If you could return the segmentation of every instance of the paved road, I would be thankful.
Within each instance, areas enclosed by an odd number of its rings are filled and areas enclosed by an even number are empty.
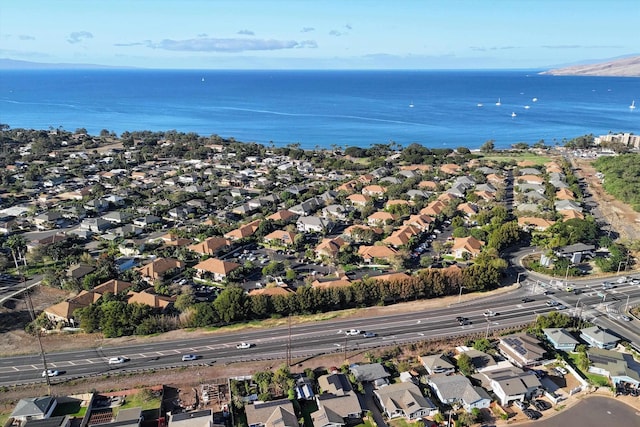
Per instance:
[[[534,301],[525,304],[521,302],[521,291],[511,296],[488,297],[480,300],[435,310],[358,319],[336,320],[296,325],[291,328],[291,339],[292,357],[298,358],[331,353],[343,353],[348,357],[349,353],[382,346],[409,343],[428,339],[486,333],[493,330],[525,324],[534,320],[536,316],[553,310],[545,304],[547,296],[536,296]],[[46,356],[48,368],[63,371],[60,379],[127,370],[149,369],[156,367],[183,365],[190,363],[209,363],[264,359],[285,359],[289,337],[288,327],[252,331],[214,334],[209,337],[167,342],[155,342],[117,347],[102,347],[63,353],[51,353]],[[0,358],[0,385],[17,384],[41,380],[43,364],[39,354]],[[373,338],[365,338],[360,335],[348,338],[343,332],[352,328],[374,332],[378,335]],[[108,359],[115,356],[123,356],[131,360],[121,365],[108,365]],[[202,357],[196,362],[181,362],[181,356],[190,352]],[[468,317],[472,324],[461,327],[455,319],[456,315]],[[249,349],[236,349],[236,345],[241,340],[255,345]],[[488,319],[483,316],[483,311],[488,308],[500,314]]]
[[[612,398],[596,396],[586,398],[572,407],[568,408],[557,414],[550,410],[543,412],[543,417],[538,421],[522,424],[521,425],[529,427],[566,427],[570,426],[591,427],[614,426],[627,427],[640,426],[640,412],[628,405]],[[547,414],[553,414],[553,416],[546,417]]]

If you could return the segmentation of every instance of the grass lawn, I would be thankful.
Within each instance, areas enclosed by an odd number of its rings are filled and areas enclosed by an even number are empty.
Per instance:
[[[72,417],[77,417],[81,418],[86,414],[87,406],[81,406],[81,400],[76,400],[78,401],[69,402],[57,405],[52,415],[53,416],[60,416],[69,415]]]
[[[610,385],[609,379],[602,375],[586,372],[582,371],[578,366],[578,353],[568,353],[568,356],[571,360],[573,367],[577,370],[586,378],[593,384],[599,386],[606,386]]]
[[[524,161],[529,161],[533,162],[537,165],[542,165],[552,160],[551,157],[541,156],[534,153],[526,152],[523,153],[510,153],[500,154],[496,153],[484,154],[481,155],[483,159],[489,160],[500,161],[508,161],[513,160],[517,162]]]
[[[409,422],[403,418],[395,418],[397,419],[389,420],[388,424],[393,427],[414,427],[419,425],[421,426],[423,425],[421,421],[411,422]]]
[[[159,395],[155,396],[153,392],[145,390],[142,390],[134,394],[130,394],[125,397],[125,402],[122,406],[114,408],[114,416],[120,410],[138,407],[141,407],[143,411],[146,410],[159,408],[161,404],[161,399]]]

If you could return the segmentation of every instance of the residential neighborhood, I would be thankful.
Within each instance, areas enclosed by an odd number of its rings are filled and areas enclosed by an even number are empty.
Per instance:
[[[578,394],[605,390],[615,395],[638,397],[640,369],[634,344],[581,313],[580,298],[571,313],[551,294],[576,295],[574,281],[625,278],[618,285],[632,288],[635,260],[632,245],[618,240],[600,225],[606,218],[588,201],[588,190],[563,152],[541,148],[524,158],[520,152],[491,155],[461,149],[430,150],[416,144],[403,150],[384,145],[364,149],[303,150],[296,146],[278,147],[173,133],[134,133],[121,140],[50,130],[26,134],[8,133],[16,148],[3,161],[0,213],[3,270],[9,271],[5,280],[60,291],[29,323],[31,333],[72,340],[82,334],[99,334],[103,339],[148,336],[187,329],[236,327],[265,321],[448,297],[460,304],[464,295],[476,298],[504,288],[539,290],[534,296],[550,296],[544,310],[528,322],[500,325],[501,314],[487,307],[479,332],[467,317],[446,319],[460,331],[447,342],[438,341],[438,351],[421,346],[435,338],[416,338],[397,344],[394,337],[378,337],[378,331],[339,330],[340,337],[366,338],[382,344],[358,349],[356,362],[347,361],[347,343],[336,343],[330,354],[344,353],[344,363],[300,369],[293,363],[279,366],[283,355],[274,356],[271,370],[220,380],[210,389],[202,376],[193,403],[180,405],[159,404],[152,415],[139,407],[123,407],[116,397],[94,392],[79,397],[39,396],[19,402],[10,416],[13,426],[141,425],[152,419],[160,423],[191,425],[300,426],[393,425],[394,420],[441,424],[453,420],[462,425],[543,418]],[[605,311],[617,322],[636,321],[634,304],[625,306],[613,286],[587,290],[604,311],[606,298],[616,298],[616,311]],[[231,347],[262,359],[261,346],[245,340]],[[48,384],[65,377],[59,370],[45,368],[42,377]],[[149,401],[165,401],[166,384],[158,384]],[[204,369],[217,361],[199,361],[196,353],[185,358]],[[108,364],[127,366],[125,358],[116,357]],[[528,271],[550,280],[526,280]],[[295,349],[288,343],[287,362]]]

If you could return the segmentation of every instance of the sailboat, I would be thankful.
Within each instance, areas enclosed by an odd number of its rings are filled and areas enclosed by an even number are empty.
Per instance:
[[[635,105],[635,100],[633,100],[631,105],[629,106],[630,110],[631,108],[632,110],[636,108]]]
[[[515,112],[512,112],[511,115],[512,119],[513,118],[517,116]]]
[[[502,105],[501,104],[501,102],[500,98],[499,98],[495,105],[498,106]]]

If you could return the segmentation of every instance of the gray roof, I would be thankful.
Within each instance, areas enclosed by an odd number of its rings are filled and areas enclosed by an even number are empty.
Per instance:
[[[581,334],[590,337],[594,341],[606,344],[607,343],[614,343],[620,340],[619,338],[611,334],[606,331],[601,329],[597,326],[592,326],[594,327],[586,328],[581,330]]]
[[[569,332],[562,328],[548,328],[543,330],[543,332],[551,342],[555,345],[564,345],[571,344],[575,345],[579,343]]]
[[[420,356],[423,366],[429,370],[429,371],[434,372],[435,370],[444,369],[446,370],[455,369],[455,365],[443,354],[436,354],[434,355],[424,356]]]
[[[636,362],[632,355],[609,350],[594,348],[589,348],[588,353],[589,359],[592,365],[596,367],[607,371],[611,377],[626,377],[635,380],[636,382],[640,382],[640,363]]]
[[[523,370],[515,367],[511,367],[487,372],[485,374],[489,380],[493,381],[498,384],[500,388],[504,391],[506,395],[512,395],[526,394],[529,390],[541,387],[541,384],[538,378],[532,372]]]
[[[461,399],[467,387],[471,387],[471,384],[468,378],[462,375],[453,375],[437,374],[429,377],[429,383],[439,391],[439,395],[446,400],[457,399]]]
[[[55,399],[54,397],[48,396],[43,397],[29,398],[20,399],[11,415],[12,417],[16,417],[39,416],[46,414],[47,410]]]
[[[298,427],[299,425],[291,400],[286,399],[264,402],[257,402],[252,405],[245,405],[245,411],[248,425],[263,424],[268,424],[274,427],[289,427],[293,426]]]
[[[423,396],[418,386],[410,382],[395,383],[381,388],[375,391],[386,410],[393,412],[400,408],[407,416],[412,413],[421,408],[436,409],[438,408],[428,399]]]
[[[351,367],[350,370],[358,381],[374,381],[377,379],[386,378],[390,376],[390,375],[380,363],[371,363],[373,364],[358,365]]]
[[[69,422],[69,415],[61,416],[52,417],[44,419],[31,419],[26,421],[21,427],[65,427]]]
[[[213,414],[211,408],[206,410],[180,413],[173,414],[169,413],[168,427],[209,427],[209,425],[213,420]]]

